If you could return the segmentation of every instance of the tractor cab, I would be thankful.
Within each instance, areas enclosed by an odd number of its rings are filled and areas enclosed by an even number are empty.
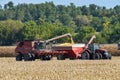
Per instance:
[[[95,53],[96,50],[99,49],[99,45],[95,43],[91,44],[89,44],[88,48],[93,52]]]

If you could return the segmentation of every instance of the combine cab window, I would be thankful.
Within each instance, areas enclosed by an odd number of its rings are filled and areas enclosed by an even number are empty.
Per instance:
[[[44,47],[43,43],[39,42],[35,42],[35,49],[43,49]]]

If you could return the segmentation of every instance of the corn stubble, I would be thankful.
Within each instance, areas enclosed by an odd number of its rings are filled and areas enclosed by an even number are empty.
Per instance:
[[[119,80],[120,78],[120,57],[113,57],[113,59],[111,60],[67,60],[59,61],[55,59],[54,59],[50,61],[42,61],[38,60],[29,62],[21,61],[23,62],[16,62],[14,58],[0,58],[0,80]]]

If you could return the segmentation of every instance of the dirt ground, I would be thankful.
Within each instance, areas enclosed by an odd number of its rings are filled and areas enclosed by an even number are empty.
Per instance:
[[[112,60],[68,60],[70,59],[59,61],[55,59],[54,59],[50,61],[43,61],[39,60],[27,62],[23,61],[19,62],[16,62],[14,56],[13,58],[7,57],[8,58],[3,57],[1,58],[0,59],[0,80],[120,80],[120,57],[113,57]]]

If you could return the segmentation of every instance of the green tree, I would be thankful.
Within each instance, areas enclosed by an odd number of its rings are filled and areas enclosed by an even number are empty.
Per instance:
[[[13,8],[14,4],[12,1],[9,1],[7,5],[8,5],[9,8]]]
[[[109,40],[110,38],[110,43],[120,42],[120,26],[119,28],[120,24],[118,23],[113,25],[115,25],[114,29],[112,29],[113,31],[111,34]]]
[[[106,27],[102,30],[104,31],[101,31],[101,36],[106,39],[109,44],[111,41],[111,34],[113,33],[113,29],[111,28]]]
[[[86,26],[82,27],[79,29],[78,33],[75,38],[76,42],[87,42],[88,38],[92,36],[94,34],[95,34],[96,31],[95,31],[93,27],[84,27]]]
[[[21,21],[18,21],[9,20],[5,21],[1,21],[0,23],[1,27],[0,25],[0,31],[1,37],[0,35],[1,43],[0,45],[10,45],[16,42],[17,38],[17,35],[16,35],[22,27],[23,23],[22,25]]]

